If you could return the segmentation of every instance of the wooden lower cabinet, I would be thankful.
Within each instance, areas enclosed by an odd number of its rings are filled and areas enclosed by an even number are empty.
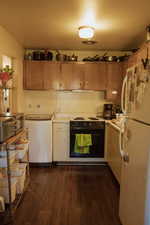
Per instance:
[[[119,183],[120,183],[121,177],[121,166],[122,164],[121,157],[119,149],[119,139],[120,131],[115,128],[110,124],[107,124],[106,144],[107,148],[107,161],[114,175]]]
[[[57,161],[62,162],[68,161],[69,155],[69,128],[69,122],[64,123],[62,122],[53,122],[53,140],[52,138],[53,144],[53,161]]]

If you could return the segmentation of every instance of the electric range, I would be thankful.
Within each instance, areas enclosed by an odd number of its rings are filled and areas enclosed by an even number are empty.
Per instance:
[[[100,118],[88,116],[84,117],[76,117],[72,120],[70,122],[70,157],[77,158],[104,158],[105,130],[105,120],[101,118]],[[86,142],[85,140],[85,144],[83,143],[85,146],[81,146],[81,152],[80,149],[77,153],[76,146],[76,145],[80,143],[77,143],[77,139],[78,137],[82,139],[83,138],[89,138],[91,143],[87,144],[88,148],[88,151],[82,151],[86,146]]]

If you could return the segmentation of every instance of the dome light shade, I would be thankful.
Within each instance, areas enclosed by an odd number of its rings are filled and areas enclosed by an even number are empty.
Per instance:
[[[93,37],[94,35],[94,31],[96,30],[92,27],[88,26],[82,26],[80,27],[79,28],[79,37],[82,38],[89,39]]]

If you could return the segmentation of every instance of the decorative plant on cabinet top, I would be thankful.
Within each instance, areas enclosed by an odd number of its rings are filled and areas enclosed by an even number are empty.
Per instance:
[[[0,88],[5,88],[3,89],[12,88],[13,84],[13,75],[14,71],[13,68],[9,67],[11,66],[6,65],[4,68],[0,69]]]

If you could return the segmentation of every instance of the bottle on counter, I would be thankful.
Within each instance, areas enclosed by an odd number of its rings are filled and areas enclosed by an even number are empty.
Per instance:
[[[33,56],[32,51],[29,51],[27,49],[24,55],[24,59],[27,60],[32,60],[33,58]]]

